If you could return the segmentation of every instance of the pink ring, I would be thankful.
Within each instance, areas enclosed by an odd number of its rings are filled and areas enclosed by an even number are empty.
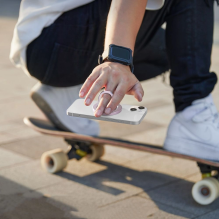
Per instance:
[[[93,105],[93,111],[95,112],[96,109],[100,101],[100,99],[102,96],[102,95],[106,93],[107,94],[109,94],[112,98],[113,94],[111,91],[103,91],[99,94],[98,98],[98,102],[97,103]],[[117,107],[112,113],[108,114],[103,113],[102,115],[104,116],[108,116],[112,115],[110,116],[118,114],[122,111],[122,106],[119,104]]]

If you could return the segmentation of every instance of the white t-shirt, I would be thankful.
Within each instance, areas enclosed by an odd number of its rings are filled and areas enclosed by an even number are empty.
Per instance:
[[[63,13],[67,11],[89,3],[95,0],[61,0],[63,1],[57,0],[22,0],[20,7],[20,9],[18,21],[15,27],[12,42],[11,44],[10,59],[16,66],[22,68],[25,73],[29,75],[26,65],[26,49],[30,42],[31,42],[39,36],[44,28],[50,25]],[[147,6],[146,10],[156,10],[160,9],[163,5],[165,0],[148,0]]]

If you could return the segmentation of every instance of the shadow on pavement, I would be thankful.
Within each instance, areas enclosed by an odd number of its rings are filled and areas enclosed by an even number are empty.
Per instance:
[[[62,203],[45,196],[42,194],[35,191],[31,191],[31,190],[21,185],[14,182],[3,177],[0,177],[0,219],[28,219],[32,218],[37,219],[62,219],[67,218],[66,212],[78,212],[78,208],[66,205]],[[81,218],[79,217],[70,217],[73,218]]]
[[[193,215],[201,215],[209,211],[212,211],[218,208],[219,200],[208,206],[202,206],[196,203],[192,198],[191,191],[193,184],[192,182],[172,176],[161,173],[148,171],[139,171],[131,169],[111,163],[103,161],[98,161],[97,163],[107,166],[107,169],[84,177],[79,177],[67,172],[61,172],[56,175],[90,187],[107,193],[116,196],[126,192],[122,189],[115,188],[105,185],[104,186],[105,182],[112,182],[117,182],[131,185],[142,189],[143,190],[140,196],[151,199],[157,206],[161,210],[168,213],[177,215],[185,217],[184,211]],[[178,212],[172,211],[175,209],[183,210]]]

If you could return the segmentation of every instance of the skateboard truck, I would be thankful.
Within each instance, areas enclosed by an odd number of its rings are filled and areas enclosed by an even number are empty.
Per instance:
[[[68,150],[67,155],[69,159],[74,159],[74,158],[78,160],[79,160],[87,155],[92,153],[91,149],[90,148],[91,144],[88,142],[77,141],[66,139],[65,140],[69,146],[69,152]]]
[[[213,177],[217,179],[219,179],[219,168],[217,167],[212,166],[205,164],[197,162],[197,164],[199,167],[201,174],[202,172],[202,177],[203,179],[209,177]]]

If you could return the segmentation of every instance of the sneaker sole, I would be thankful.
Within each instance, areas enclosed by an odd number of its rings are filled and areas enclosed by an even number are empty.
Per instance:
[[[53,124],[55,127],[64,131],[69,131],[71,132],[67,127],[63,125],[54,112],[50,106],[40,95],[34,92],[31,92],[30,97],[31,95],[31,98],[35,103],[41,110],[46,116]]]
[[[173,152],[190,156],[197,157],[203,159],[219,162],[219,147],[218,149],[209,145],[202,143],[200,143],[193,141],[181,138],[179,138],[167,137],[164,144],[164,149],[169,151]]]

